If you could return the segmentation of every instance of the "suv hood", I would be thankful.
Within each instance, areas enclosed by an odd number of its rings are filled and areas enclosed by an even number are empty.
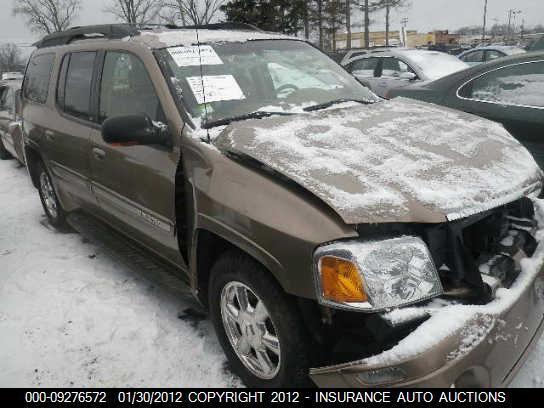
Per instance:
[[[541,187],[542,173],[528,151],[499,124],[465,113],[409,99],[399,98],[391,101],[326,110],[293,116],[282,116],[232,123],[214,141],[214,145],[222,151],[250,157],[291,179],[324,201],[348,224],[396,222],[441,222],[466,217],[508,203]]]

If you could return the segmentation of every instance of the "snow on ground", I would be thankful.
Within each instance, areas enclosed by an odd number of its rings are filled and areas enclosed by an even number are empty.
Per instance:
[[[184,386],[188,387],[241,386],[240,382],[225,367],[225,358],[217,342],[210,322],[178,319],[190,304],[136,276],[125,266],[85,241],[77,234],[61,234],[48,227],[36,192],[31,185],[24,168],[17,165],[15,161],[1,161],[0,168],[0,387],[30,387],[34,386],[65,387],[113,387],[148,386],[155,387]],[[542,339],[512,384],[517,387],[544,387],[544,339]]]
[[[209,321],[188,321],[177,318],[189,307],[188,303],[136,276],[124,265],[111,258],[77,234],[61,234],[51,229],[45,219],[37,193],[31,185],[24,167],[19,167],[14,160],[0,163],[0,387],[30,387],[34,386],[65,387],[130,387],[147,386],[160,387],[181,386],[192,387],[239,386],[241,382],[225,369],[225,359]]]

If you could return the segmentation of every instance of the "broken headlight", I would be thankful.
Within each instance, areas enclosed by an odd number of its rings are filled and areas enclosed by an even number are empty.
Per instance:
[[[408,305],[438,296],[443,293],[441,282],[427,246],[419,237],[406,236],[386,240],[365,242],[351,241],[331,244],[319,248],[315,253],[316,286],[320,303],[333,307],[357,310],[379,311]]]

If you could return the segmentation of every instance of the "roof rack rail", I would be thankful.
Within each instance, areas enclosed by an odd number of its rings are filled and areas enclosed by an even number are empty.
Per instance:
[[[179,26],[171,24],[111,24],[99,25],[79,26],[73,27],[67,30],[53,33],[46,36],[32,45],[38,48],[43,48],[61,45],[65,45],[77,40],[94,38],[119,39],[129,36],[137,35],[142,31],[158,28],[173,29],[191,29],[226,30],[263,31],[253,25],[242,23],[233,23],[228,22],[214,24],[185,26]]]
[[[99,38],[118,39],[138,34],[141,28],[140,26],[128,24],[107,24],[105,25],[99,25],[79,26],[73,27],[67,30],[53,33],[48,35],[33,45],[38,48],[42,48],[68,44],[75,40],[89,38]]]

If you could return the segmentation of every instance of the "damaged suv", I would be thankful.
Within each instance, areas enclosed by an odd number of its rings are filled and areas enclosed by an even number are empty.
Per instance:
[[[542,173],[529,153],[499,125],[465,113],[406,99],[382,101],[309,42],[262,32],[249,26],[227,24],[188,28],[117,25],[83,27],[49,35],[39,42],[28,66],[23,86],[23,127],[28,170],[51,224],[60,228],[83,214],[105,224],[176,269],[200,302],[206,306],[233,371],[249,386],[328,386],[500,386],[508,384],[542,331],[544,304],[543,252],[539,225],[544,209],[537,197],[542,189]]]

